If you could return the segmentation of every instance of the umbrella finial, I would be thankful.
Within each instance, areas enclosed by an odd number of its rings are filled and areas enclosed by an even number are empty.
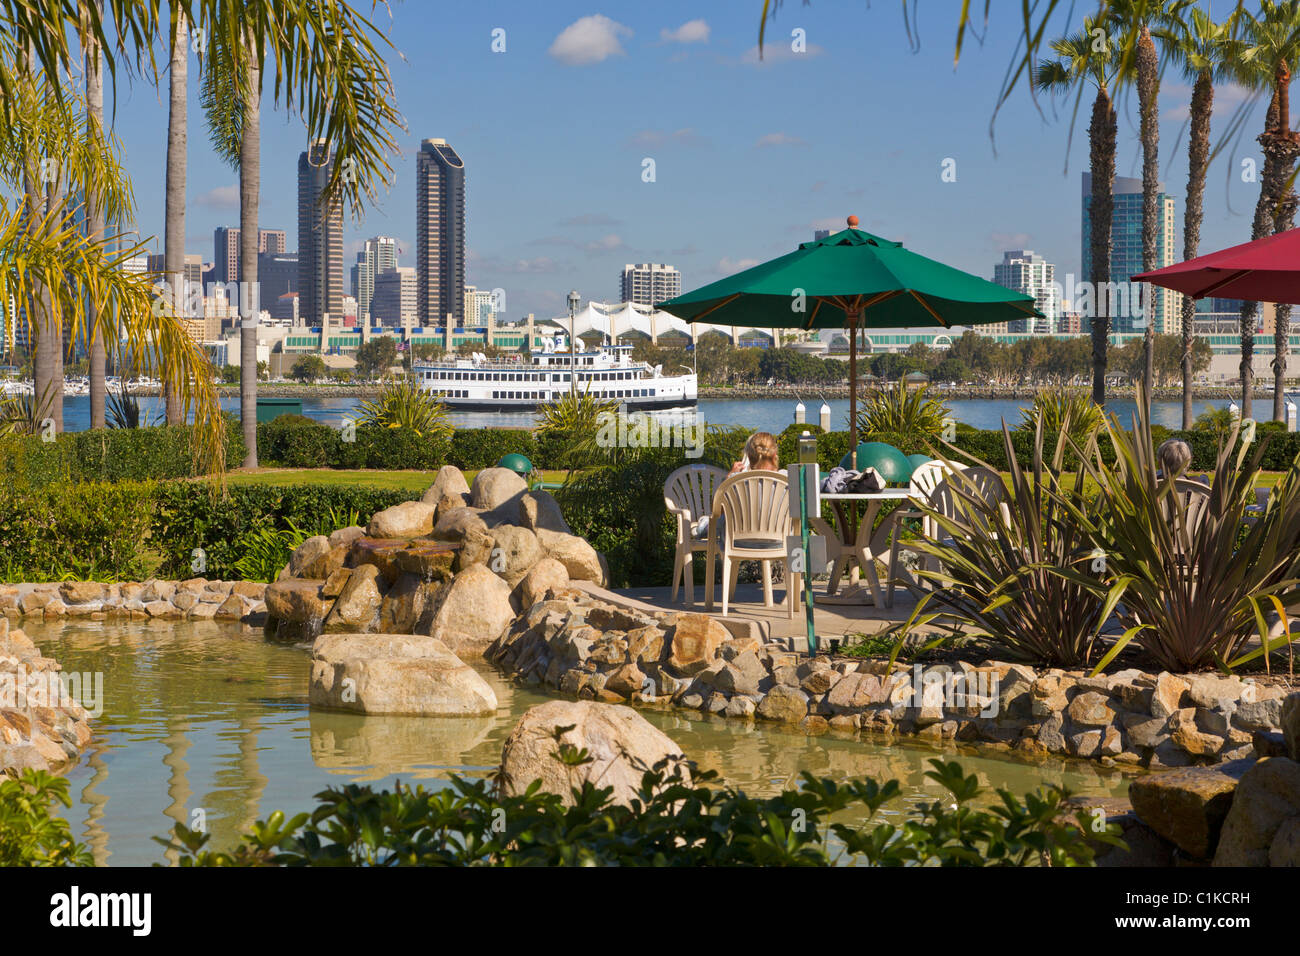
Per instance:
[[[857,229],[859,225],[859,218],[855,215],[851,215],[847,217],[847,227]]]

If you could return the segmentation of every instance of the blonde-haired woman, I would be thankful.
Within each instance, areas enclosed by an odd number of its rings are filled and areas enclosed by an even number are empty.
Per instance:
[[[742,459],[734,464],[730,471],[732,475],[751,470],[779,470],[779,455],[777,441],[772,434],[765,432],[756,432],[747,440]]]

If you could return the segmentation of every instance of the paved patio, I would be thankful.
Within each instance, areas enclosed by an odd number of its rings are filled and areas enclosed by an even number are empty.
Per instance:
[[[703,586],[696,586],[694,606],[687,605],[680,593],[676,602],[670,599],[671,587],[640,587],[606,591],[584,582],[573,582],[609,601],[631,608],[660,611],[685,611],[709,614],[725,622],[753,621],[764,638],[789,642],[792,650],[806,649],[805,613],[801,602],[794,619],[790,619],[784,602],[770,608],[764,606],[761,585],[739,583],[727,616],[723,618],[720,600],[715,600],[713,611],[706,611],[703,604]],[[878,608],[868,603],[836,603],[824,594],[824,584],[818,584],[814,590],[816,634],[823,640],[848,634],[871,634],[906,620],[916,606],[910,593],[902,589],[896,590],[894,608]],[[784,590],[778,586],[774,591],[777,602],[784,600]]]

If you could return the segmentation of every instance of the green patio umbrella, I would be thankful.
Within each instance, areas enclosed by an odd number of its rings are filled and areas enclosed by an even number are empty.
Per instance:
[[[951,327],[994,323],[1041,316],[1031,297],[906,250],[902,245],[858,229],[858,217],[849,216],[847,229],[819,240],[802,243],[795,251],[658,304],[659,308],[690,322],[705,321],[723,325],[797,329],[844,328],[850,331],[850,448],[856,448],[857,330],[866,328]]]

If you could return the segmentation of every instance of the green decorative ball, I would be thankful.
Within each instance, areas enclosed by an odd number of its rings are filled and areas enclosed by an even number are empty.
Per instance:
[[[529,459],[521,454],[515,453],[511,453],[502,457],[498,462],[496,467],[505,468],[514,472],[522,476],[527,476],[533,472],[533,467]]]
[[[882,442],[863,442],[858,445],[856,457],[856,470],[864,471],[868,468],[874,468],[887,483],[899,484],[908,482],[915,466],[903,453],[893,446]],[[850,462],[850,455],[845,454],[840,467],[853,468]]]
[[[913,471],[932,460],[930,456],[920,453],[907,456],[909,462],[911,463]]]

